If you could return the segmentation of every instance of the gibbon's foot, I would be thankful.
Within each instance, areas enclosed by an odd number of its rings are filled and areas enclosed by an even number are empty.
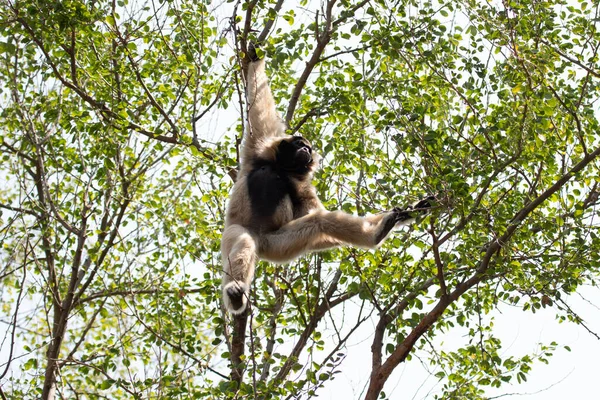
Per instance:
[[[431,195],[421,200],[415,204],[412,208],[416,211],[426,211],[434,206],[435,203],[437,199],[435,195]]]
[[[225,303],[226,307],[231,313],[236,314],[241,314],[245,310],[247,301],[247,297],[248,287],[243,283],[234,281],[227,284],[223,289],[224,294],[225,298]]]
[[[260,59],[256,51],[259,46],[253,43],[254,42],[249,42],[247,48],[248,55],[247,53],[247,55],[249,60],[253,62],[259,61]]]
[[[390,212],[386,216],[382,223],[381,229],[375,237],[375,245],[378,245],[382,240],[386,238],[390,231],[395,227],[407,224],[415,220],[418,215],[427,213],[434,205],[436,200],[435,196],[431,195],[421,200],[414,205],[404,209],[400,208],[395,208]]]
[[[405,209],[395,208],[393,210],[395,216],[395,220],[396,224],[401,224],[405,222],[414,220],[419,214],[423,214],[428,212],[430,208],[432,208],[436,200],[436,196],[431,195],[421,200],[416,203],[415,205],[409,206]]]

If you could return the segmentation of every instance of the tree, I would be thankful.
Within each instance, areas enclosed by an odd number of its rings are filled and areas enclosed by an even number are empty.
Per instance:
[[[373,323],[371,377],[364,399],[385,398],[384,387],[392,371],[416,354],[427,355],[443,385],[438,397],[484,398],[487,388],[525,379],[535,361],[546,361],[559,344],[550,342],[537,353],[505,357],[488,319],[500,302],[515,305],[528,312],[554,306],[557,318],[586,324],[569,306],[567,297],[583,284],[597,284],[599,260],[598,214],[600,141],[598,137],[598,4],[581,3],[576,7],[561,1],[485,3],[473,2],[352,1],[292,2],[261,0],[220,3],[181,1],[2,0],[0,19],[2,184],[0,192],[2,318],[8,324],[2,348],[8,359],[0,369],[1,398],[312,398],[343,366],[347,342],[364,323]],[[221,310],[219,244],[227,192],[233,182],[244,121],[244,53],[249,41],[259,43],[269,62],[273,90],[290,131],[307,136],[326,159],[317,181],[324,205],[360,214],[401,206],[427,193],[440,193],[440,208],[409,230],[402,231],[376,252],[349,248],[311,255],[286,266],[259,263],[250,315],[233,320]],[[455,328],[468,333],[463,347],[452,352],[435,351],[435,338]]]

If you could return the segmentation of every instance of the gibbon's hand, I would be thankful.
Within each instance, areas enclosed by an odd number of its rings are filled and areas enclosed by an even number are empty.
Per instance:
[[[434,195],[429,195],[429,196],[421,200],[414,205],[413,208],[416,211],[427,211],[435,206],[437,201],[437,197]]]
[[[247,52],[248,52],[247,56],[250,61],[253,62],[259,61],[261,59],[258,55],[257,51],[258,45],[252,42],[249,42],[247,48]]]

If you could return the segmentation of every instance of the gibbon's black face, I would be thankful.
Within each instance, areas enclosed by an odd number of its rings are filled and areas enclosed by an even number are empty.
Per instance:
[[[313,161],[313,156],[310,144],[307,140],[298,136],[292,138],[283,140],[279,144],[277,150],[276,162],[281,168],[287,171],[300,174],[305,174],[309,172],[311,164]]]

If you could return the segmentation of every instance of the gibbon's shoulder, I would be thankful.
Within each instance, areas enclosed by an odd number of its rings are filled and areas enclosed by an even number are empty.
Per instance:
[[[282,140],[290,137],[288,136],[272,136],[270,137],[263,137],[254,142],[252,147],[252,151],[245,154],[244,153],[245,159],[241,161],[244,163],[246,167],[250,167],[260,160],[268,162],[275,162],[277,155],[277,149]]]

